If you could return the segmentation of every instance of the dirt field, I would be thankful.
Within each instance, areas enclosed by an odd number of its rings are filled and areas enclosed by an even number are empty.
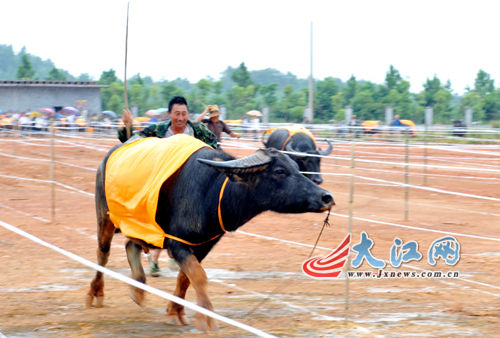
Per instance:
[[[364,231],[374,243],[371,252],[375,258],[387,261],[383,272],[411,271],[419,274],[423,271],[459,272],[459,278],[359,278],[318,280],[307,277],[301,270],[302,262],[308,258],[321,229],[325,214],[284,215],[268,212],[258,216],[234,233],[226,234],[203,263],[209,277],[209,294],[217,313],[277,336],[444,336],[500,336],[500,201],[500,150],[498,146],[444,146],[427,149],[427,167],[410,167],[409,184],[436,190],[409,189],[408,220],[405,220],[404,188],[389,182],[404,183],[404,148],[393,143],[356,145],[356,158],[391,163],[356,162],[351,245],[359,244]],[[190,325],[182,327],[167,325],[165,319],[166,300],[148,293],[145,307],[140,308],[130,300],[128,286],[110,277],[105,278],[105,307],[85,309],[84,298],[95,272],[89,268],[0,226],[0,337],[53,336],[126,336],[133,337],[177,335],[183,337],[206,336],[194,328],[194,311],[186,309]],[[50,138],[22,138],[9,136],[0,138],[0,221],[13,225],[47,242],[95,262],[96,228],[93,199],[95,170],[107,151],[117,142],[113,139],[57,137],[55,141],[55,180],[61,184],[55,187],[55,222],[51,221]],[[323,231],[313,255],[325,255],[339,245],[348,232],[351,144],[337,142],[331,157],[322,160],[323,187],[335,195],[336,204],[330,217],[331,225]],[[451,235],[460,243],[460,261],[450,267],[440,258],[434,267],[428,263],[428,251],[433,241]],[[423,258],[397,268],[388,263],[396,236],[405,243],[415,241]],[[174,290],[176,273],[163,254],[160,263],[162,277],[147,279],[149,285],[170,293]],[[129,276],[129,270],[120,234],[114,240],[108,268]],[[227,151],[239,157],[254,152],[249,148],[261,146],[251,141],[235,141],[224,145]],[[219,330],[212,336],[233,337],[253,334],[219,321]],[[409,154],[411,164],[423,164],[424,148],[411,147]],[[378,271],[365,262],[349,271]],[[190,287],[186,299],[194,303],[196,297]],[[477,170],[462,170],[449,167],[464,167]],[[144,266],[149,270],[145,255]]]

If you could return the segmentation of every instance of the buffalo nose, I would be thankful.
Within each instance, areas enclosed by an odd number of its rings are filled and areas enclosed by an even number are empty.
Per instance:
[[[335,203],[332,195],[328,193],[324,194],[323,193],[321,200],[322,198],[322,202],[323,202],[327,205],[335,205]]]

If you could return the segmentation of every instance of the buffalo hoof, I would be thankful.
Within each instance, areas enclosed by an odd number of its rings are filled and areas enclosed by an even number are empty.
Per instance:
[[[196,316],[196,323],[195,325],[198,330],[204,332],[216,332],[218,328],[213,318],[197,313]]]
[[[90,293],[86,295],[85,303],[85,307],[87,308],[91,308],[95,297],[96,301],[95,307],[99,308],[103,307],[103,303],[104,297],[102,296],[94,296]]]
[[[185,319],[185,315],[184,308],[183,306],[174,302],[169,302],[166,312],[167,324],[174,325],[188,325],[189,322]]]
[[[102,297],[96,297],[96,302],[95,307],[99,308],[103,307],[103,305],[104,297],[100,296]]]
[[[183,314],[179,313],[175,314],[167,314],[166,317],[166,323],[170,325],[184,326],[189,324],[189,323]]]
[[[142,307],[144,303],[145,296],[144,295],[144,290],[138,288],[132,287],[131,289],[130,298],[138,305]]]
[[[85,306],[86,308],[90,308],[92,306],[93,298],[94,298],[91,294],[87,294],[86,297],[85,302]]]

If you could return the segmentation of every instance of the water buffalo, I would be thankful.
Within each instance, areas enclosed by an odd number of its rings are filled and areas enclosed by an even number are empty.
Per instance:
[[[330,208],[335,204],[332,195],[312,182],[299,172],[297,164],[275,149],[260,149],[247,157],[236,159],[223,151],[210,148],[205,146],[193,152],[176,172],[162,183],[159,192],[155,218],[157,223],[166,234],[162,245],[180,266],[174,295],[184,298],[191,283],[196,291],[198,304],[212,311],[213,307],[207,293],[207,276],[200,263],[221,238],[225,231],[234,231],[257,215],[267,210],[283,213],[321,212]],[[95,200],[98,226],[98,243],[97,256],[98,264],[104,266],[108,260],[112,238],[115,232],[115,226],[112,221],[112,210],[107,193],[106,180],[112,175],[120,175],[116,172],[111,173],[112,165],[106,165],[112,154],[125,144],[114,148],[107,154],[97,171]],[[127,237],[126,252],[133,279],[145,283],[146,279],[141,260],[141,253],[155,246],[139,238]],[[103,305],[103,273],[97,272],[86,297],[86,305],[90,308],[95,298],[97,308]],[[167,321],[180,325],[186,325],[183,306],[170,302],[167,307]],[[197,313],[196,318],[197,329],[208,331],[215,330],[216,326],[212,318]],[[132,287],[132,299],[140,305],[144,299],[143,290]],[[203,142],[185,135],[175,135],[161,141],[182,137],[190,138],[194,142]],[[122,180],[130,180],[130,177],[118,177]]]
[[[333,148],[332,144],[327,140],[328,146],[326,150],[317,149],[311,133],[305,129],[301,130],[286,128],[276,128],[271,134],[268,139],[264,144],[268,148],[275,148],[279,150],[284,150],[290,152],[298,152],[306,154],[326,156],[330,154]],[[300,171],[309,173],[304,175],[317,184],[321,184],[323,180],[320,174],[320,164],[321,158],[318,156],[296,155],[288,154],[288,156],[298,164]]]

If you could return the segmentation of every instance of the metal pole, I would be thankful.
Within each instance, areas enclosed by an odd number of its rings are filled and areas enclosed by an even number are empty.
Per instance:
[[[309,89],[309,117],[310,121],[307,122],[312,123],[314,119],[314,110],[313,112],[314,107],[313,100],[314,100],[313,91],[313,42],[313,24],[311,21],[310,26],[310,68]]]
[[[50,169],[51,191],[51,220],[53,224],[55,221],[55,209],[56,205],[55,198],[55,154],[54,143],[55,133],[54,128],[53,121],[52,118],[50,123],[51,139],[51,156]]]
[[[348,230],[348,233],[352,234],[353,213],[354,191],[355,167],[355,144],[354,140],[351,144],[351,173],[350,182],[349,205]],[[345,322],[347,323],[348,319],[349,305],[349,281],[348,274],[351,262],[351,258],[349,254],[347,260],[345,275]],[[351,248],[351,243],[349,243],[349,252],[350,254]]]
[[[428,153],[427,149],[428,143],[428,129],[426,124],[424,134],[424,157],[423,176],[423,185],[426,186],[427,184],[427,159]]]
[[[410,128],[406,128],[405,133],[406,134],[405,141],[405,180],[404,197],[405,201],[404,212],[404,218],[406,222],[408,219],[408,191],[409,177],[408,173],[409,167],[409,133],[411,132]]]
[[[129,1],[127,4],[127,12],[126,29],[125,48],[125,52],[124,73],[124,89],[125,107],[128,111],[129,107],[128,102],[127,79],[127,65],[128,45],[128,31],[129,11]],[[131,130],[130,126],[126,125],[126,130],[127,138],[128,140],[131,136]]]

